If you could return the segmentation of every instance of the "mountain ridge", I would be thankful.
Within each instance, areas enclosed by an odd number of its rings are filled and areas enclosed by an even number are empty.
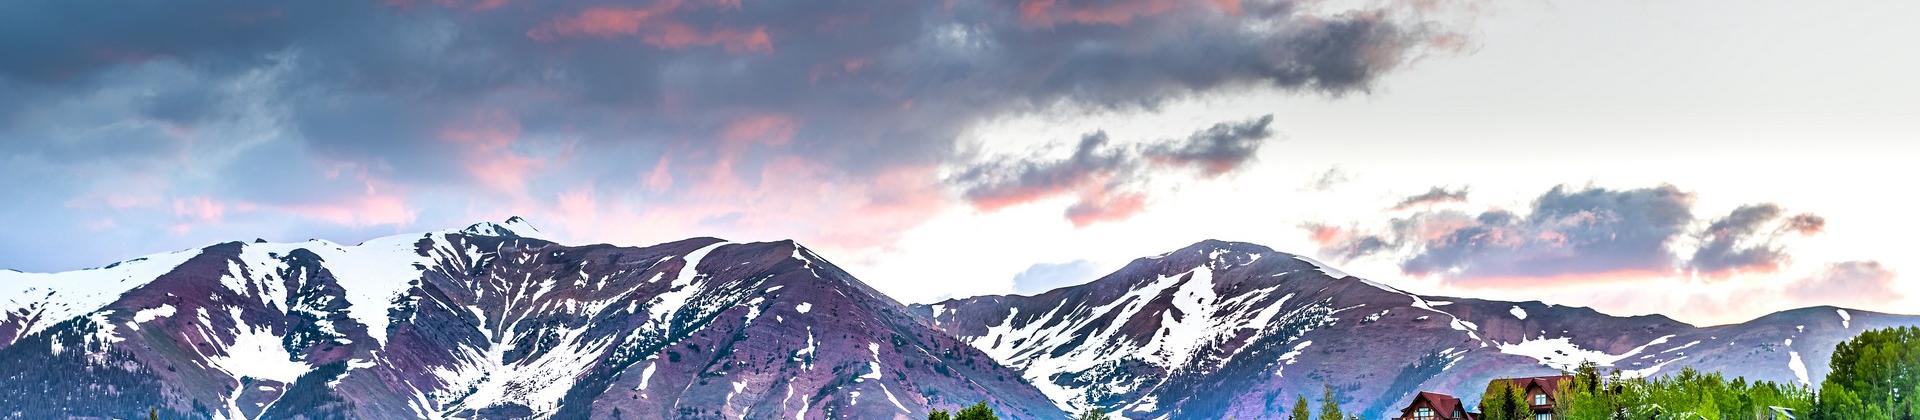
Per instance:
[[[705,236],[640,247],[603,244],[568,246],[537,238],[542,233],[521,217],[460,228],[374,238],[351,246],[318,239],[295,243],[227,242],[62,273],[0,272],[0,363],[83,373],[61,377],[23,370],[1,377],[0,394],[38,399],[0,398],[23,414],[108,415],[114,407],[147,403],[173,416],[214,418],[359,417],[576,418],[585,417],[912,418],[985,400],[1010,418],[1054,418],[1096,407],[1129,418],[1212,418],[1281,416],[1293,398],[1333,387],[1340,402],[1370,416],[1386,413],[1409,394],[1425,389],[1471,396],[1493,377],[1550,374],[1587,358],[1635,375],[1660,375],[1687,366],[1782,382],[1817,384],[1835,343],[1869,327],[1920,324],[1920,318],[1822,305],[1777,312],[1744,323],[1699,327],[1658,314],[1615,316],[1585,307],[1414,294],[1341,271],[1313,259],[1246,242],[1205,240],[1165,253],[1141,258],[1090,282],[1029,295],[987,295],[905,305],[859,280],[794,240],[740,243]]]
[[[511,223],[376,238],[350,247],[320,240],[290,244],[227,242],[195,250],[151,279],[106,278],[107,285],[137,282],[100,307],[86,308],[66,321],[42,322],[48,305],[14,300],[0,311],[5,331],[23,331],[0,347],[0,365],[37,363],[84,374],[57,376],[22,370],[0,378],[0,403],[27,417],[110,416],[125,407],[156,407],[170,418],[405,417],[428,418],[817,417],[906,418],[987,399],[997,410],[1022,417],[1065,416],[1018,378],[977,351],[921,324],[906,309],[794,241],[737,243],[701,237],[644,247],[568,246],[523,236],[536,230]],[[8,288],[31,289],[59,273],[4,279]]]
[[[1366,416],[1389,414],[1402,399],[1421,389],[1473,396],[1493,377],[1551,375],[1586,359],[1634,375],[1659,375],[1690,367],[1758,379],[1810,385],[1824,376],[1832,345],[1868,327],[1920,324],[1920,318],[1827,306],[1783,311],[1740,324],[1698,327],[1658,314],[1618,317],[1585,307],[1415,294],[1345,273],[1308,258],[1249,243],[1206,240],[1161,255],[1139,258],[1097,280],[1029,295],[997,295],[951,299],[913,307],[948,333],[961,337],[1019,371],[1069,411],[1100,408],[1134,418],[1283,417],[1293,397],[1319,395],[1322,385],[1334,388],[1343,406],[1359,407]]]

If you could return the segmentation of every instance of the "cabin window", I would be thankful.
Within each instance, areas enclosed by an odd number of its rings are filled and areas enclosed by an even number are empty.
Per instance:
[[[1425,407],[1421,407],[1416,410],[1415,415],[1415,419],[1420,420],[1431,420],[1434,416],[1434,412],[1432,408]]]
[[[1539,406],[1543,405],[1547,405],[1547,395],[1543,393],[1541,394],[1535,394],[1533,397],[1533,405]],[[1547,419],[1541,418],[1536,420],[1549,420]]]
[[[1453,414],[1453,418],[1458,419],[1467,419],[1467,417],[1462,409],[1456,408]]]
[[[1542,413],[1540,414],[1536,414],[1534,417],[1535,420],[1552,420],[1553,418],[1552,414]]]

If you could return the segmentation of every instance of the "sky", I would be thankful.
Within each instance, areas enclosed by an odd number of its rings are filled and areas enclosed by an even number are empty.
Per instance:
[[[705,235],[737,241],[798,240],[901,302],[1040,291],[1090,281],[1130,261],[1211,238],[1259,243],[1414,292],[1587,306],[1620,315],[1659,313],[1701,325],[1737,322],[1778,310],[1819,304],[1914,314],[1920,290],[1913,194],[1899,192],[1920,175],[1920,117],[1915,2],[1334,0],[881,1],[663,0],[408,0],[313,2],[190,0],[164,4],[51,1],[11,2],[0,15],[0,194],[0,267],[29,271],[68,270],[225,241],[327,239],[346,243],[522,215],[561,243],[646,245]]]

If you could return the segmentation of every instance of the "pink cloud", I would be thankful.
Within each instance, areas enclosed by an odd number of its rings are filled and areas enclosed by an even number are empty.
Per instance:
[[[1119,193],[1110,195],[1103,193],[1093,197],[1084,197],[1066,210],[1066,218],[1076,227],[1085,227],[1094,223],[1124,220],[1143,211],[1146,204],[1146,195],[1138,193]]]
[[[704,32],[679,22],[663,22],[657,28],[642,35],[642,40],[650,45],[669,50],[683,49],[687,47],[720,45],[729,53],[767,53],[773,51],[773,45],[770,37],[763,26],[747,30],[741,30],[722,28]]]
[[[1802,235],[1814,235],[1823,232],[1826,221],[1824,217],[1812,214],[1803,213],[1789,218],[1782,227],[1783,229],[1796,232]]]
[[[360,227],[384,225],[407,225],[415,220],[416,212],[410,208],[403,197],[396,195],[371,193],[343,200],[278,206],[274,207],[303,217],[351,227]]]
[[[990,212],[1055,196],[1073,195],[1077,200],[1064,211],[1065,218],[1076,227],[1085,227],[1096,223],[1125,220],[1145,210],[1148,196],[1143,192],[1127,190],[1111,182],[1112,174],[1093,172],[1062,173],[1060,178],[1044,183],[1013,185],[985,194],[976,194],[968,197],[968,203],[978,210]]]
[[[722,138],[731,144],[753,142],[771,145],[777,145],[784,144],[790,141],[795,132],[796,124],[793,119],[783,114],[773,113],[757,113],[736,119],[726,125],[722,132]]]
[[[1896,283],[1897,274],[1877,261],[1848,261],[1830,265],[1820,272],[1806,278],[1800,279],[1785,289],[1787,295],[1807,304],[1834,304],[1843,305],[1866,304],[1885,304],[1898,301],[1902,298]]]
[[[522,155],[511,149],[522,132],[517,118],[500,109],[478,111],[466,119],[443,125],[439,134],[442,139],[459,146],[464,168],[475,181],[494,190],[515,194],[524,194],[528,176],[543,165],[543,161]]]
[[[1104,130],[1084,134],[1065,158],[1031,157],[982,161],[956,171],[948,181],[960,187],[962,196],[978,210],[989,212],[1054,196],[1075,194],[1079,200],[1066,211],[1067,219],[1080,228],[1095,222],[1119,220],[1143,211],[1151,188],[1148,180],[1159,173],[1155,167],[1200,169],[1200,179],[1216,178],[1252,162],[1263,142],[1271,137],[1272,115],[1247,120],[1220,122],[1185,137],[1144,144],[1114,145]]]
[[[644,185],[650,190],[657,192],[663,192],[671,188],[674,182],[674,178],[670,171],[670,160],[668,156],[663,154],[653,168],[644,179]]]
[[[1316,223],[1309,223],[1302,226],[1309,232],[1309,239],[1317,245],[1323,248],[1329,247],[1346,242],[1354,235],[1345,229],[1335,226]]]
[[[767,53],[773,50],[772,40],[763,25],[748,29],[719,28],[703,31],[671,16],[685,4],[678,0],[664,0],[642,7],[597,7],[586,9],[575,15],[558,17],[528,30],[526,36],[544,42],[583,37],[607,38],[638,36],[649,45],[670,50],[699,46],[720,46],[732,53]],[[737,0],[719,0],[713,4],[720,8],[738,9],[740,5]]]
[[[989,212],[1054,196],[1067,194],[1077,191],[1086,191],[1091,195],[1102,194],[1099,190],[1105,187],[1113,177],[1111,173],[1091,171],[1066,171],[1047,177],[1046,182],[1012,184],[989,190],[975,190],[968,195],[969,202],[977,209]]]
[[[172,204],[174,214],[198,223],[217,223],[223,221],[227,206],[203,196],[181,199],[175,199]]]
[[[679,7],[681,2],[675,0],[664,0],[645,7],[596,7],[585,10],[576,15],[553,19],[528,31],[527,36],[542,41],[552,41],[562,38],[588,36],[607,38],[618,36],[634,35],[640,32],[642,25],[663,18]]]
[[[700,188],[729,190],[737,188],[740,178],[735,172],[735,164],[757,148],[785,145],[790,142],[798,125],[797,121],[783,114],[773,113],[752,113],[732,119],[718,130],[719,147],[710,151],[713,155],[708,160],[706,185]]]
[[[312,201],[291,203],[267,203],[237,202],[232,204],[234,209],[249,212],[259,210],[282,212],[303,218],[351,227],[362,227],[388,225],[397,226],[411,224],[416,218],[416,212],[409,204],[403,187],[375,176],[364,166],[353,162],[324,162],[323,176],[329,179],[344,179],[359,183],[362,188],[358,194],[318,198]]]
[[[559,195],[552,203],[533,211],[557,219],[591,220],[595,223],[559,222],[573,239],[602,242],[645,242],[699,236],[717,236],[737,240],[795,239],[814,247],[852,251],[869,251],[891,245],[905,232],[952,204],[937,180],[937,169],[930,164],[884,168],[871,175],[855,177],[829,165],[790,155],[769,160],[747,176],[705,177],[663,200],[642,203],[598,199],[607,195],[590,187],[580,187]]]

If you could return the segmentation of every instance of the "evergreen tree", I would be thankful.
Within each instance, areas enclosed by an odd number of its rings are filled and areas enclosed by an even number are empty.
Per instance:
[[[1313,418],[1307,401],[1302,394],[1298,398],[1294,406],[1293,406],[1289,420],[1307,420]]]
[[[952,417],[950,413],[944,410],[935,409],[930,412],[928,416],[928,420],[952,420]]]
[[[1103,420],[1107,418],[1107,414],[1103,409],[1096,407],[1084,412],[1077,417],[1076,420]]]
[[[954,420],[1000,420],[993,411],[983,401],[961,410],[954,415]]]
[[[1482,410],[1483,414],[1480,418],[1484,420],[1532,420],[1531,403],[1525,399],[1524,390],[1514,388],[1511,382],[1506,380],[1497,380],[1491,382],[1482,397]]]
[[[1508,399],[1504,397],[1510,390],[1510,383],[1504,380],[1498,380],[1490,383],[1487,389],[1482,395],[1480,405],[1481,413],[1480,420],[1512,420],[1507,418],[1507,413],[1511,411]]]
[[[1344,420],[1345,416],[1339,407],[1335,394],[1330,385],[1323,385],[1323,400],[1319,416],[1319,420]]]
[[[1512,420],[1531,420],[1533,416],[1530,402],[1525,390],[1520,388],[1509,386],[1504,394],[1507,402],[1503,405],[1510,408],[1505,417]]]

